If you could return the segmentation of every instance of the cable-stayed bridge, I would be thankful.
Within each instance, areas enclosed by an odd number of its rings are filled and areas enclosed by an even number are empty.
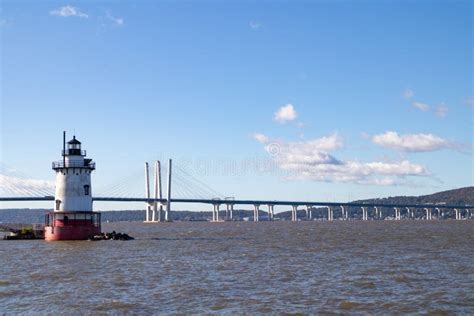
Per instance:
[[[348,220],[353,219],[354,209],[358,210],[362,220],[391,218],[395,220],[420,218],[417,214],[422,213],[421,218],[428,220],[436,219],[451,218],[458,220],[472,218],[472,210],[474,206],[458,205],[448,205],[442,201],[432,204],[396,204],[348,202],[300,201],[278,200],[250,200],[228,197],[216,191],[180,166],[174,166],[171,173],[171,160],[168,165],[161,168],[161,163],[155,161],[153,193],[151,192],[149,166],[145,164],[145,172],[141,169],[124,178],[116,180],[110,185],[99,186],[94,192],[93,201],[110,202],[145,202],[145,221],[149,222],[170,221],[171,203],[195,203],[211,205],[212,211],[212,221],[220,222],[222,213],[220,207],[225,205],[224,220],[233,220],[233,212],[236,205],[243,206],[253,206],[253,220],[258,222],[261,217],[271,221],[275,218],[274,206],[285,206],[291,208],[291,218],[293,222],[302,219],[312,220],[314,209],[319,208],[326,208],[326,220],[331,221],[338,219]],[[54,201],[54,183],[42,180],[33,180],[26,175],[1,163],[0,168],[0,202]],[[162,191],[162,172],[167,175],[166,197]],[[304,209],[305,217],[298,218],[298,209]]]

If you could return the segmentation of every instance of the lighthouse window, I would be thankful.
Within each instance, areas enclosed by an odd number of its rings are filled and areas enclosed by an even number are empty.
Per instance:
[[[85,195],[89,195],[90,193],[90,186],[88,185],[84,185],[84,193]]]
[[[61,200],[57,200],[55,201],[56,205],[56,210],[60,210],[60,208]]]

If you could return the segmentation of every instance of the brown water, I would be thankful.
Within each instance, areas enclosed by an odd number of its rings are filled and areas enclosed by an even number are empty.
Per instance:
[[[474,221],[407,221],[337,222],[310,222],[170,223],[164,224],[118,223],[104,225],[104,230],[125,232],[137,238],[133,241],[65,242],[21,241],[0,241],[0,313],[108,313],[112,314],[191,313],[303,313],[307,314],[322,313],[451,313],[474,314]]]

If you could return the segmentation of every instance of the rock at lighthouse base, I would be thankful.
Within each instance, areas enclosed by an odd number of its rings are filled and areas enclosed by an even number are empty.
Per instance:
[[[92,241],[103,240],[134,240],[134,238],[124,233],[117,233],[114,231],[110,233],[101,233],[90,238],[88,239]]]

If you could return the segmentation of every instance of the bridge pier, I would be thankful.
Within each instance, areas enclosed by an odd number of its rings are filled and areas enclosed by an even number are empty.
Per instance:
[[[394,218],[395,220],[399,220],[399,209],[396,207],[394,207]]]
[[[380,219],[381,217],[380,211],[378,207],[376,206],[374,206],[375,214],[375,219]]]
[[[312,207],[311,205],[307,205],[306,208],[306,216],[307,220],[312,220]]]
[[[432,218],[432,214],[431,209],[427,208],[424,208],[425,212],[425,219],[427,220],[431,220]]]
[[[155,200],[152,204],[152,211],[151,222],[157,222],[156,218],[157,216],[156,217],[157,211],[157,203]]]
[[[274,205],[270,204],[268,206],[268,220],[271,221],[273,220],[274,216]]]
[[[411,216],[411,211],[409,207],[406,207],[407,214],[407,218],[410,219],[414,218]]]
[[[220,204],[216,203],[214,205],[213,203],[213,208],[212,221],[215,222],[219,222],[219,212]]]
[[[326,207],[328,211],[328,221],[333,221],[333,211],[332,207],[328,206],[326,206]]]
[[[440,208],[435,208],[435,209],[437,212],[437,218],[438,220],[441,219],[441,212]]]
[[[367,221],[368,219],[368,212],[367,207],[361,207],[362,211],[362,219],[363,221]]]
[[[231,204],[227,203],[226,206],[226,221],[232,221],[233,219],[233,204]]]
[[[342,218],[343,220],[347,220],[348,219],[347,212],[346,208],[342,205],[339,207],[341,208]]]
[[[258,222],[259,220],[259,206],[261,205],[257,204],[254,204],[254,222]]]
[[[297,221],[297,209],[298,205],[292,205],[292,219],[290,220],[294,221]]]
[[[459,210],[460,209],[454,209],[455,213],[455,219],[457,220],[461,220],[462,216]]]

